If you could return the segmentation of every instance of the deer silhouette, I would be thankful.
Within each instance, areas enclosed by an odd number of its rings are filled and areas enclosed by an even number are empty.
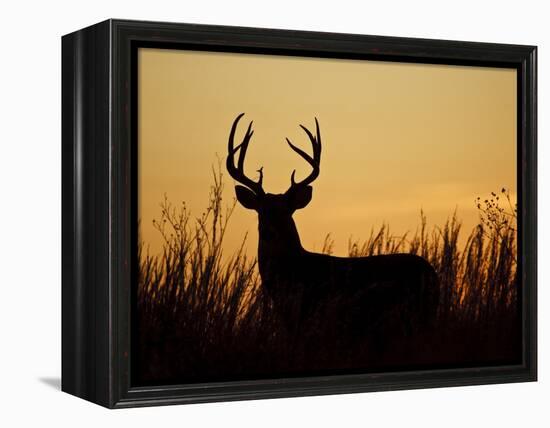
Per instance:
[[[411,326],[432,324],[435,319],[439,297],[439,286],[435,270],[424,258],[411,254],[395,254],[348,258],[310,252],[303,248],[293,217],[294,212],[307,206],[312,198],[312,183],[320,174],[321,138],[318,121],[315,117],[316,136],[304,126],[300,125],[310,139],[313,154],[309,155],[286,138],[287,144],[311,166],[312,172],[298,183],[293,170],[290,187],[284,194],[267,194],[262,187],[263,168],[258,169],[259,179],[255,181],[245,175],[244,168],[245,157],[253,133],[251,121],[240,145],[234,146],[234,139],[237,126],[244,113],[240,113],[235,119],[230,130],[228,145],[227,170],[233,179],[243,185],[235,185],[236,198],[243,207],[257,211],[259,224],[258,265],[263,287],[289,330],[296,332],[322,308],[329,309],[323,313],[327,323],[340,325],[340,334],[359,339],[370,329],[387,329],[389,325]]]

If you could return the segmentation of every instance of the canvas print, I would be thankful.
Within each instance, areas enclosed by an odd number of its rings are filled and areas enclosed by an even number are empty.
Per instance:
[[[521,320],[517,239],[517,71],[509,68],[430,64],[168,49],[139,48],[137,56],[137,153],[136,280],[132,311],[132,382],[136,385],[155,385],[503,365],[521,362]]]

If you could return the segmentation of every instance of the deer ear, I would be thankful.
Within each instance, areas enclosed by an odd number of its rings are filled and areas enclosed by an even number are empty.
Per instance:
[[[256,210],[258,206],[257,195],[253,192],[247,188],[243,186],[237,185],[235,189],[237,199],[245,208],[252,209]]]
[[[296,186],[291,188],[286,192],[289,197],[289,203],[292,209],[296,210],[303,208],[308,205],[312,198],[312,186]]]

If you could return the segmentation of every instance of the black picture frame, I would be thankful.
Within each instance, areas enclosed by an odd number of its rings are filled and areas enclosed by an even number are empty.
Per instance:
[[[537,380],[537,239],[536,86],[537,48],[529,46],[250,28],[117,20],[111,19],[64,36],[62,40],[62,390],[95,403],[111,408],[268,398],[531,381]],[[136,81],[133,70],[137,46],[191,48],[195,50],[281,54],[333,58],[348,58],[438,64],[457,64],[516,68],[518,73],[518,261],[521,277],[522,361],[519,365],[340,375],[147,387],[136,387],[131,384],[132,362],[131,306],[136,237],[133,228],[136,210],[136,150],[131,143],[136,131],[135,108]]]

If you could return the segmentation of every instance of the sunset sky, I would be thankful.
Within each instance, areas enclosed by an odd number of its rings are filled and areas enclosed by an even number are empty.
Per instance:
[[[291,173],[295,168],[298,181],[310,172],[308,164],[286,145],[285,136],[311,154],[309,140],[298,124],[314,129],[314,116],[319,119],[323,146],[320,177],[313,183],[313,201],[294,215],[304,248],[319,251],[328,232],[335,241],[335,255],[346,255],[348,238],[366,239],[372,230],[387,222],[395,235],[416,231],[423,208],[430,225],[442,225],[455,209],[463,224],[463,234],[467,235],[479,220],[474,200],[506,187],[516,196],[516,70],[508,69],[241,54],[141,48],[138,57],[138,136],[139,214],[142,239],[154,254],[160,249],[161,240],[151,221],[160,217],[159,205],[165,194],[176,204],[184,200],[195,216],[199,217],[207,205],[216,154],[225,161],[229,128],[240,112],[246,113],[237,132],[236,143],[240,142],[250,120],[254,121],[254,132],[245,165],[248,177],[257,178],[256,170],[263,165],[265,192],[282,193],[289,187]],[[257,245],[257,220],[255,212],[236,206],[225,246],[225,253],[232,254],[248,231],[248,253],[255,256]],[[229,204],[234,197],[234,183],[224,169],[225,201]]]

